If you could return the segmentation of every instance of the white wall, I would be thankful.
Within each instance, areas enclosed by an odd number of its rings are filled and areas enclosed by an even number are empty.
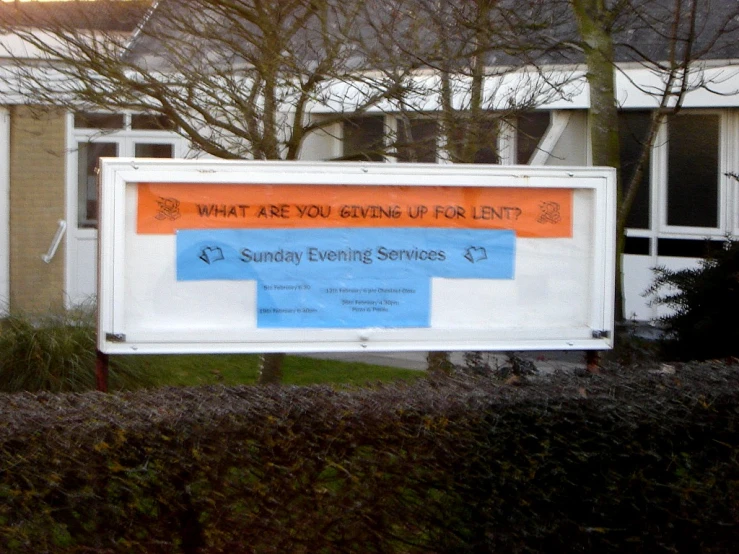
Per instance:
[[[342,152],[342,147],[340,139],[342,135],[342,127],[340,123],[335,123],[323,129],[320,129],[309,134],[305,137],[300,154],[300,159],[304,161],[323,161],[332,159],[341,156]]]
[[[545,165],[558,166],[584,166],[590,163],[587,117],[587,111],[583,110],[569,111],[569,119],[564,130],[549,154]]]

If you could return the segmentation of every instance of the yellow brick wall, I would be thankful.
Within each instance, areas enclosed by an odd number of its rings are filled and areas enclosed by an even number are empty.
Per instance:
[[[59,112],[50,113],[23,106],[11,108],[10,151],[10,309],[33,313],[43,313],[53,310],[61,310],[64,304],[64,242],[60,247],[51,263],[47,264],[40,257],[47,251],[57,229],[58,221],[65,218],[65,116]]]

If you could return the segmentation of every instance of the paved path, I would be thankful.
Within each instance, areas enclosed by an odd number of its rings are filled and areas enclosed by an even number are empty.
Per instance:
[[[309,357],[366,363],[378,365],[418,370],[426,370],[426,352],[350,352],[348,353],[314,353],[300,354]],[[542,373],[552,372],[558,369],[563,370],[580,370],[586,368],[584,351],[532,351],[530,352],[515,352],[518,357],[533,362],[538,370]],[[501,352],[489,352],[484,354],[485,361],[492,367],[499,367],[507,364],[507,356]],[[453,352],[451,360],[456,365],[464,366],[464,352]]]

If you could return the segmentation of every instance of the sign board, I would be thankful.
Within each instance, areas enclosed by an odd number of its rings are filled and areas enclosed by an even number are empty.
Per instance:
[[[615,177],[613,170],[594,168],[536,168],[524,166],[160,160],[114,158],[101,160],[99,250],[99,349],[105,353],[252,352],[604,349],[612,346],[614,273]]]

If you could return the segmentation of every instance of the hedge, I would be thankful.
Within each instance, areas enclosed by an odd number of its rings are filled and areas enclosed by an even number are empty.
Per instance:
[[[339,391],[324,387],[237,387],[169,388],[108,395],[98,393],[0,395],[0,552],[107,553],[356,553],[693,552],[734,552],[739,539],[739,370],[724,364],[706,363],[682,367],[674,374],[616,369],[597,376],[557,375],[513,385],[461,375],[369,389]]]

